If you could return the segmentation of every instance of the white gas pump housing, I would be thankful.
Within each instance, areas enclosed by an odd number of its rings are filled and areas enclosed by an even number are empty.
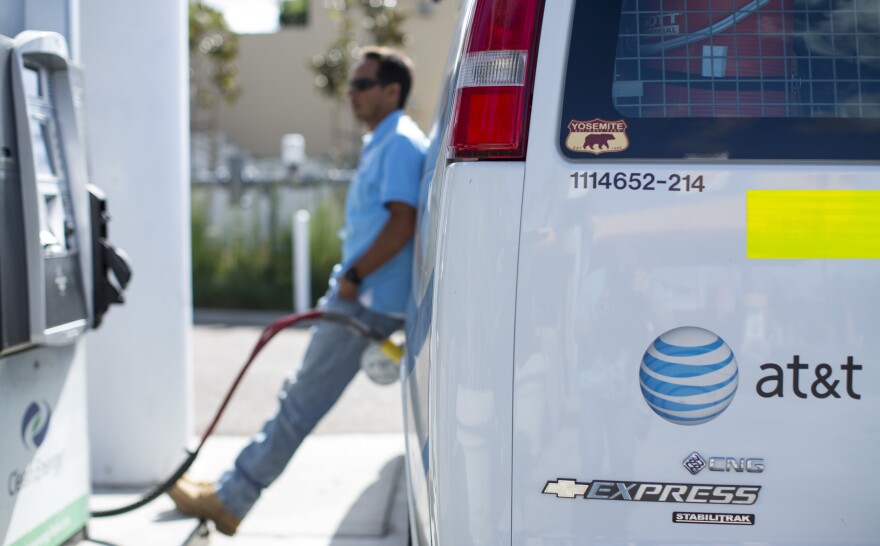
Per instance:
[[[87,496],[91,482],[118,485],[154,483],[176,465],[192,430],[189,330],[191,315],[189,264],[186,105],[186,4],[170,0],[151,2],[132,13],[131,5],[105,0],[83,3],[79,0],[0,1],[0,447],[0,532],[0,546],[57,545],[80,538],[88,519]],[[121,300],[128,267],[107,241],[107,213],[92,180],[106,190],[112,214],[111,233],[131,253],[139,268],[136,289],[126,292],[127,305],[100,322],[106,306]],[[55,30],[57,38],[22,30]],[[57,173],[45,174],[46,162],[54,160]],[[36,68],[13,76],[13,69]],[[101,324],[99,331],[78,334]],[[138,25],[127,24],[135,15]]]
[[[88,188],[83,124],[81,71],[69,58],[66,40],[58,33],[27,31],[12,39],[0,36],[0,204],[3,213],[0,217],[0,431],[4,446],[0,453],[0,478],[5,485],[5,494],[0,494],[0,546],[58,545],[82,535],[88,518],[88,496],[90,492],[84,332],[98,323],[108,303],[121,301],[121,292],[131,275],[126,263],[106,240],[106,218],[100,193]],[[107,271],[114,272],[114,283],[109,282]]]

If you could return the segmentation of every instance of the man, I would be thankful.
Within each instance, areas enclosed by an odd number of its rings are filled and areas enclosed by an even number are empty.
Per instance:
[[[354,115],[368,127],[358,169],[349,189],[346,204],[342,263],[335,267],[328,292],[321,304],[324,309],[350,314],[386,336],[400,327],[411,280],[412,246],[420,179],[427,143],[425,136],[403,111],[412,84],[411,63],[402,53],[385,48],[365,48],[361,53],[351,75],[348,94]],[[234,467],[223,475],[216,484],[181,479],[169,492],[180,511],[214,521],[217,529],[224,534],[233,535],[264,489],[278,477],[305,437],[334,404],[360,367],[360,358],[368,342],[341,325],[321,322],[316,329],[296,379],[287,379],[279,395],[279,411],[238,455]]]

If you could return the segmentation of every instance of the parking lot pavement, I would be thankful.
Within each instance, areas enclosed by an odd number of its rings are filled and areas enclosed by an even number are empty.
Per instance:
[[[263,328],[281,315],[269,313],[230,313],[197,311],[192,337],[194,378],[195,432],[200,435],[209,422],[231,383],[249,355]],[[265,419],[277,410],[276,395],[285,377],[296,371],[308,345],[310,334],[308,328],[290,328],[279,333],[264,349],[251,366],[225,413],[215,433],[222,435],[252,435],[260,429]],[[399,383],[385,386],[374,385],[363,373],[357,375],[333,409],[318,425],[313,434],[372,433],[402,432],[401,396]]]
[[[402,439],[399,434],[326,434],[308,438],[280,478],[267,490],[241,525],[235,537],[227,537],[212,530],[209,536],[209,545],[227,545],[272,546],[284,544],[311,546],[404,546],[407,540],[407,506],[403,472]],[[198,520],[178,514],[168,496],[162,496],[151,504],[132,513],[111,518],[92,519],[88,527],[91,544],[110,546],[182,546],[197,527]],[[218,436],[208,441],[190,472],[195,479],[212,479],[226,467],[246,441],[246,437]],[[91,509],[110,509],[136,500],[141,492],[102,490],[94,493],[91,502]]]
[[[376,386],[360,373],[333,409],[306,440],[279,479],[266,492],[240,527],[236,537],[227,537],[212,530],[207,538],[210,545],[272,546],[286,544],[309,546],[399,546],[407,543],[407,506],[404,482],[403,443],[399,385]],[[296,328],[280,332],[253,364],[213,436],[205,446],[189,474],[198,479],[214,480],[229,466],[248,438],[259,430],[265,418],[276,410],[275,395],[285,376],[296,371],[309,340],[308,329]],[[214,411],[258,338],[262,328],[280,314],[197,313],[193,334],[195,433],[200,434],[209,423]],[[197,531],[198,521],[179,515],[166,495],[140,510],[113,518],[91,519],[89,526],[90,544],[109,546],[174,546],[183,544]],[[142,491],[99,490],[92,496],[92,509],[109,509],[137,499]]]

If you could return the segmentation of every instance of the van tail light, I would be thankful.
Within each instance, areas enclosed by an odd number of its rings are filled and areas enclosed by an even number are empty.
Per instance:
[[[456,85],[450,141],[450,158],[521,159],[525,157],[529,115],[539,31],[544,0],[477,0],[464,52],[462,56]]]

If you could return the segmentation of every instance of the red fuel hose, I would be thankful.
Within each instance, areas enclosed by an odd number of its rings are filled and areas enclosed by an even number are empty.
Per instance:
[[[202,435],[199,443],[194,451],[187,450],[187,458],[172,474],[167,480],[150,490],[139,500],[131,504],[115,509],[99,511],[92,511],[90,515],[95,518],[115,516],[135,510],[153,501],[175,484],[191,466],[207,440],[214,431],[233,395],[250,366],[257,356],[273,337],[282,330],[303,321],[314,321],[321,320],[340,324],[350,328],[358,334],[375,341],[382,341],[385,337],[372,330],[365,324],[357,319],[344,314],[313,309],[300,313],[285,316],[273,322],[263,330],[260,337],[254,346],[247,360],[228,390],[213,419]]]
[[[251,364],[260,352],[277,333],[286,328],[304,320],[315,320],[321,318],[322,312],[318,310],[309,310],[302,313],[288,315],[273,322],[263,330],[260,337],[254,346],[246,362],[236,377],[215,414],[214,418],[204,432],[196,449],[196,453],[201,450],[208,438],[213,432],[233,395]]]

